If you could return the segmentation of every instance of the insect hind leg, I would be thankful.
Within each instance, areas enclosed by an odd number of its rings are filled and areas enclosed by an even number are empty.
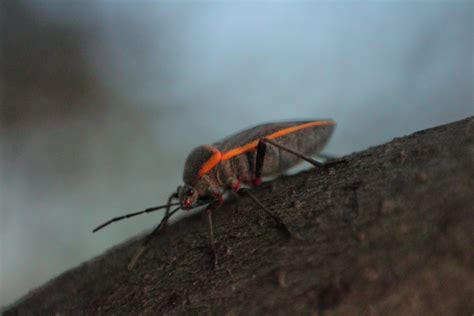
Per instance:
[[[316,160],[302,153],[285,146],[267,138],[264,138],[259,141],[259,145],[261,143],[268,143],[281,149],[289,153],[294,155],[299,158],[308,162],[314,166],[318,168],[324,168],[331,167],[339,163],[344,162],[344,160],[338,160],[330,161],[323,163]],[[257,152],[257,159],[258,157],[258,150]]]
[[[347,161],[346,159],[335,156],[330,154],[322,153],[318,153],[317,156],[318,158],[322,158],[324,161],[324,167],[329,167],[342,163],[346,163]]]

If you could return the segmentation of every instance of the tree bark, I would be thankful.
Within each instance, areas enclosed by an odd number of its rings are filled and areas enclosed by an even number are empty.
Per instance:
[[[285,176],[252,190],[259,199],[282,218],[296,238],[288,240],[267,216],[247,197],[228,202],[216,212],[214,220],[219,267],[214,271],[207,243],[206,220],[198,214],[184,219],[168,228],[166,233],[153,240],[133,271],[127,271],[127,264],[139,245],[141,239],[134,239],[117,246],[100,256],[64,273],[20,300],[4,311],[5,315],[36,314],[219,314],[236,315],[261,314],[299,314],[352,315],[356,314],[433,315],[473,315],[474,305],[474,116],[461,121],[419,132],[345,157],[346,162],[324,170],[312,169],[293,176]]]

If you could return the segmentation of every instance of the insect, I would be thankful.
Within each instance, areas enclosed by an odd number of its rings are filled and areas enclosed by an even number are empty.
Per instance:
[[[132,269],[149,242],[167,225],[170,218],[180,210],[190,210],[205,205],[208,224],[208,233],[209,245],[213,256],[214,266],[217,266],[217,260],[212,219],[212,214],[224,201],[224,193],[228,192],[245,193],[264,211],[277,222],[278,226],[289,234],[289,230],[281,219],[262,203],[246,188],[259,185],[264,177],[278,175],[304,160],[319,168],[327,166],[334,163],[324,164],[313,159],[309,156],[319,154],[326,144],[334,129],[335,123],[332,119],[316,120],[277,122],[263,124],[244,130],[210,145],[202,145],[193,149],[187,158],[184,166],[183,179],[184,185],[178,187],[176,191],[170,195],[167,204],[113,218],[94,229],[95,232],[112,223],[124,219],[162,209],[167,209],[165,215],[158,226],[144,239],[140,247],[130,262],[128,269]]]

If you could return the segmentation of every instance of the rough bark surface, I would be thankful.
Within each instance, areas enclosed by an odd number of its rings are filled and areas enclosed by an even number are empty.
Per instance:
[[[167,233],[154,240],[133,272],[127,271],[127,264],[139,244],[139,239],[131,240],[108,251],[103,255],[66,272],[28,295],[7,309],[4,315],[27,314],[140,314],[218,314],[237,315],[260,314],[299,314],[352,315],[356,314],[435,315],[473,315],[474,305],[474,117],[423,131],[346,157],[347,162],[325,170],[312,169],[294,176],[284,177],[255,189],[254,194],[285,220],[297,239],[287,240],[268,218],[247,197],[226,203],[214,216],[220,264],[217,272],[213,270],[207,245],[206,222],[200,215],[191,216],[169,227]]]

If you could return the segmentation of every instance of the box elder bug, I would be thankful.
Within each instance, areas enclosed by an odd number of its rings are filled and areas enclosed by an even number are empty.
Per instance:
[[[169,198],[167,204],[150,208],[137,212],[114,218],[93,229],[93,233],[116,221],[161,209],[166,209],[165,215],[158,226],[144,239],[140,247],[127,268],[132,269],[138,259],[154,236],[168,224],[168,220],[179,210],[190,210],[205,205],[208,223],[208,233],[209,243],[213,256],[214,266],[217,266],[217,261],[212,220],[212,214],[224,201],[223,194],[227,192],[245,193],[264,211],[289,235],[289,231],[284,222],[250,192],[241,186],[254,186],[259,185],[264,177],[280,174],[297,164],[300,160],[304,160],[319,168],[329,165],[316,161],[308,156],[319,154],[329,139],[335,126],[335,122],[329,119],[321,120],[276,122],[263,124],[244,130],[211,145],[201,145],[192,150],[186,160],[183,175],[184,185],[178,187],[176,191]],[[173,206],[177,207],[170,211]]]

